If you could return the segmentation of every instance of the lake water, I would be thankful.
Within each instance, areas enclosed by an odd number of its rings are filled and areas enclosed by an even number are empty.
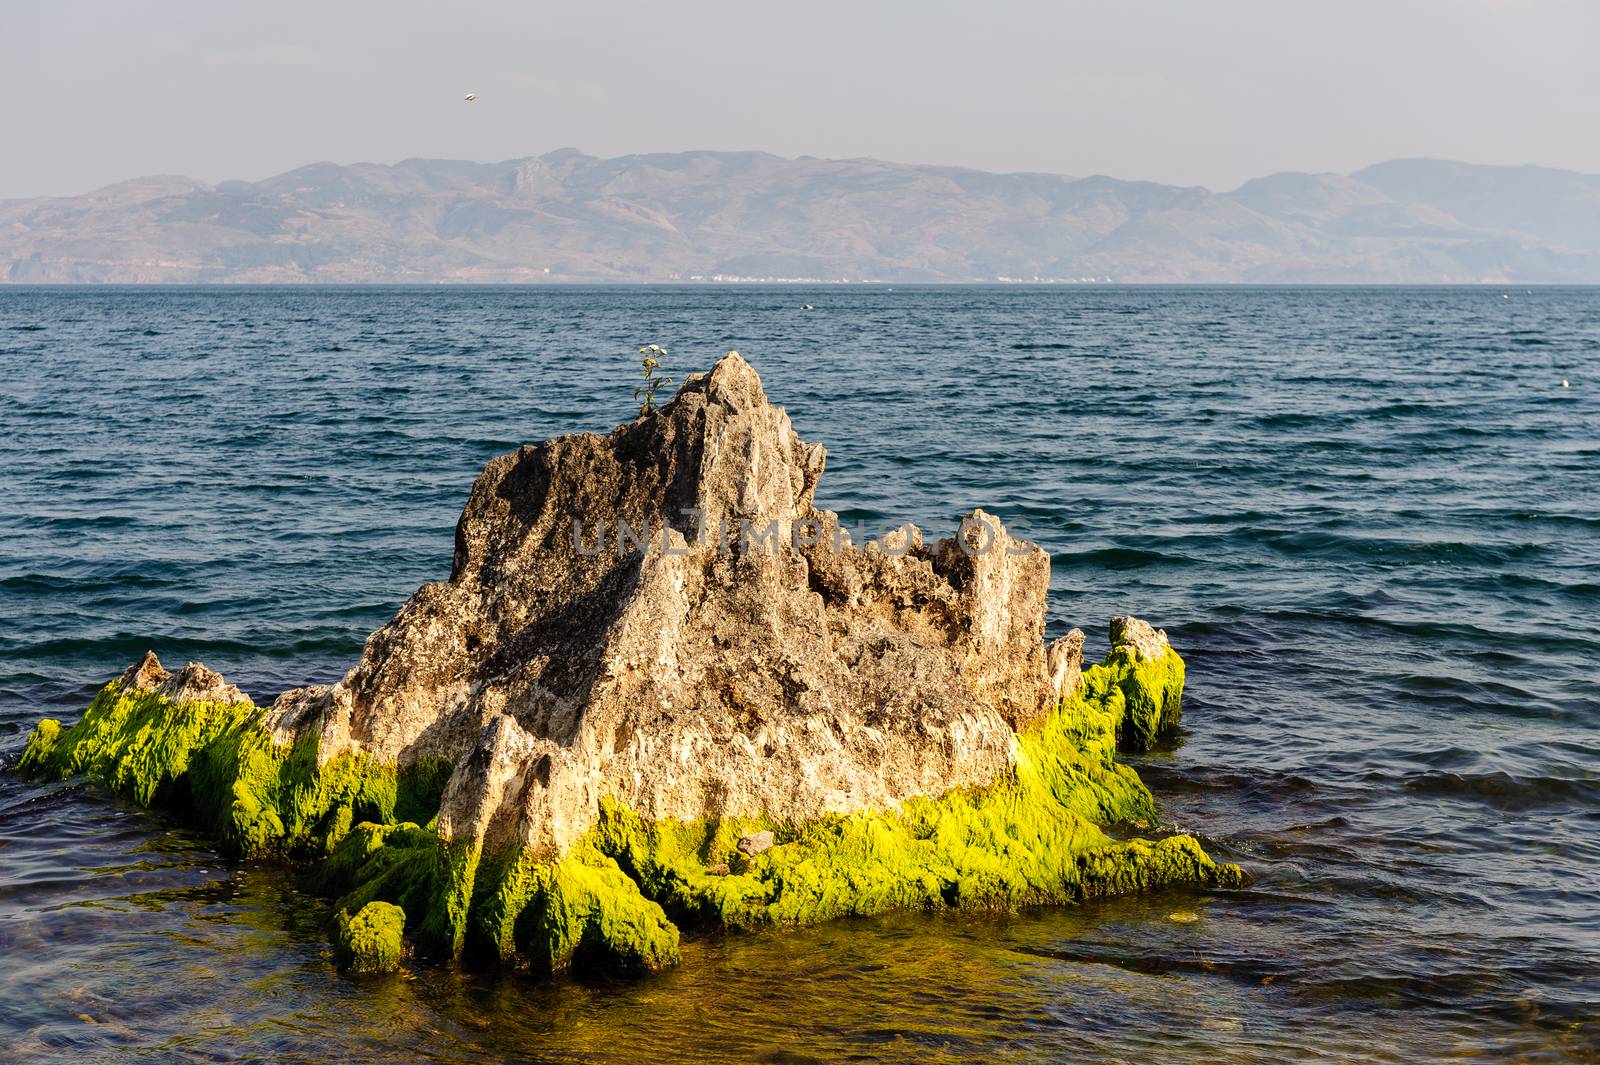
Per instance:
[[[805,437],[830,449],[818,502],[874,529],[914,520],[936,537],[980,504],[1052,552],[1049,637],[1078,624],[1103,653],[1107,617],[1130,611],[1166,628],[1190,666],[1182,739],[1136,762],[1165,816],[1256,876],[1248,891],[1129,899],[1004,916],[905,915],[760,935],[689,937],[681,968],[640,982],[545,982],[423,967],[378,980],[336,976],[322,931],[327,906],[271,863],[228,864],[180,825],[67,785],[30,786],[0,771],[0,1059],[340,1061],[388,1054],[403,1059],[835,1061],[841,1058],[1412,1061],[1468,1056],[1598,1060],[1600,990],[1600,289],[712,288],[0,290],[0,762],[13,761],[38,716],[78,714],[97,688],[149,648],[170,664],[201,659],[256,696],[338,676],[416,585],[448,574],[457,511],[483,462],[522,443],[628,419],[639,345],[663,342],[676,378],[737,347]]]

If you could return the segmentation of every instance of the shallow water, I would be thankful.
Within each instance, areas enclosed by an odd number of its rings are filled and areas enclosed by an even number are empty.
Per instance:
[[[455,516],[484,460],[524,442],[627,418],[636,346],[664,342],[677,377],[734,346],[751,358],[803,437],[830,448],[818,501],[875,531],[908,520],[946,536],[963,510],[982,504],[1045,545],[1054,556],[1049,636],[1080,624],[1103,652],[1107,617],[1131,610],[1166,628],[1190,665],[1182,740],[1137,762],[1172,823],[1256,874],[1247,892],[1161,896],[998,917],[908,915],[764,935],[690,938],[680,969],[642,982],[545,983],[424,968],[377,980],[336,976],[321,932],[326,906],[269,863],[229,864],[177,825],[77,789],[0,777],[0,1059],[339,1061],[382,1053],[413,1059],[833,1061],[843,1058],[1409,1061],[1464,1056],[1600,1060],[1600,289],[911,289],[0,289],[0,757],[13,760],[37,716],[75,716],[99,686],[149,647],[169,661],[203,660],[257,696],[337,676],[416,584],[448,573]]]

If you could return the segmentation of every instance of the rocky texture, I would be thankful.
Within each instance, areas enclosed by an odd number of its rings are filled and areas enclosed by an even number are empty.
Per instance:
[[[743,837],[738,841],[737,848],[740,852],[748,856],[755,856],[771,848],[775,841],[774,833],[769,830],[761,830]]]
[[[975,511],[968,534],[982,555],[965,553],[953,540],[925,549],[914,526],[899,532],[899,557],[877,546],[858,547],[811,501],[825,461],[822,448],[801,442],[743,358],[730,354],[709,374],[691,378],[661,415],[639,419],[609,434],[564,437],[493,460],[476,483],[459,523],[451,579],[423,587],[390,623],[371,637],[359,665],[331,690],[290,692],[275,705],[268,724],[282,737],[319,732],[323,759],[358,750],[401,765],[432,756],[465,759],[444,793],[440,827],[452,838],[558,855],[594,825],[604,795],[652,819],[763,815],[787,821],[892,804],[913,795],[991,781],[1011,763],[1014,730],[1040,719],[1049,702],[1041,640],[1049,561],[1040,548],[1015,542],[988,516]],[[623,526],[648,540],[637,551]]]
[[[690,377],[671,404],[607,434],[563,437],[492,460],[478,479],[459,522],[450,579],[423,587],[367,644],[360,661],[337,685],[290,690],[263,711],[200,665],[169,675],[151,655],[106,688],[74,729],[43,721],[23,757],[24,772],[92,775],[146,803],[168,800],[186,807],[236,852],[326,855],[315,876],[338,901],[340,957],[400,906],[408,934],[426,954],[500,959],[547,972],[588,964],[647,971],[675,960],[681,922],[747,927],[912,906],[1006,907],[1187,883],[1235,884],[1241,873],[1213,863],[1189,837],[1117,842],[1101,826],[1151,819],[1154,801],[1115,751],[1147,746],[1176,728],[1184,668],[1164,634],[1133,618],[1113,619],[1107,660],[1083,670],[1081,631],[1042,645],[1048,557],[980,510],[932,548],[911,525],[875,544],[852,545],[834,515],[813,505],[825,453],[799,439],[745,360],[730,352],[710,373]]]
[[[1053,693],[1069,692],[1075,689],[1081,677],[1082,661],[1082,650],[1086,636],[1081,629],[1073,629],[1051,643],[1046,654],[1047,672],[1050,679],[1050,688]]]
[[[250,703],[249,698],[235,686],[226,682],[221,675],[198,663],[189,663],[174,674],[163,668],[154,652],[147,652],[144,657],[121,675],[117,682],[124,690],[137,691],[158,695],[172,702],[202,702],[235,705]]]

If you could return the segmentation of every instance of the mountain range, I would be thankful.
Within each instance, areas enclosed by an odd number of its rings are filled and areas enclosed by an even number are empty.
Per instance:
[[[1395,160],[1347,174],[1278,173],[1225,192],[1098,176],[996,173],[951,167],[706,151],[600,158],[568,149],[499,163],[414,159],[391,165],[317,163],[254,183],[148,176],[79,196],[0,201],[0,280],[16,283],[320,283],[785,281],[1233,283],[1600,283],[1600,176],[1534,166],[1486,166],[1436,160]]]

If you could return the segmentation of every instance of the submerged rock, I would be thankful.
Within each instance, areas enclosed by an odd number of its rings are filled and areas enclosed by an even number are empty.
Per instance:
[[[1114,618],[1106,662],[1083,670],[1081,631],[1043,646],[1048,556],[977,510],[954,536],[928,548],[915,525],[861,546],[813,500],[825,452],[800,440],[744,359],[733,353],[687,381],[671,403],[609,433],[562,437],[491,460],[476,482],[458,525],[450,579],[423,586],[367,644],[360,661],[338,684],[287,691],[263,711],[202,666],[167,675],[152,654],[107,687],[74,729],[42,721],[23,756],[24,772],[93,775],[147,803],[171,798],[238,852],[326,855],[316,874],[343,914],[337,941],[380,901],[403,908],[406,933],[427,953],[504,959],[547,972],[584,964],[643,971],[675,961],[681,922],[743,927],[917,906],[1004,907],[1140,890],[1170,883],[1237,884],[1239,869],[1213,863],[1191,837],[1116,842],[1098,826],[1150,818],[1154,801],[1115,750],[1143,748],[1176,729],[1184,672],[1165,635],[1135,618]]]

